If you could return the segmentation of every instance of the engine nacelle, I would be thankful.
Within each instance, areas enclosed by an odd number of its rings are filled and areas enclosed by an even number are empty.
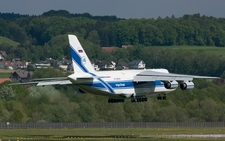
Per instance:
[[[166,82],[162,82],[164,83],[164,87],[167,89],[174,89],[178,87],[178,82],[176,81],[164,81]]]
[[[193,89],[194,87],[194,83],[192,82],[181,82],[180,84],[180,88],[183,90],[189,89]]]

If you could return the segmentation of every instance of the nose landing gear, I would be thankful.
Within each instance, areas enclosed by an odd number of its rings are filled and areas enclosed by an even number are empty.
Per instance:
[[[165,93],[162,97],[160,94],[157,96],[157,100],[167,100],[167,97]]]

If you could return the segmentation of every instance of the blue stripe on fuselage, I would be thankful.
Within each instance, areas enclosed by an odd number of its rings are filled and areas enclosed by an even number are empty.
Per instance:
[[[134,80],[128,80],[124,81],[108,81],[107,84],[108,84],[114,89],[130,89],[135,87],[135,85],[143,85],[143,83],[138,83],[136,84],[132,81]],[[105,87],[102,83],[98,82],[94,82],[92,83],[83,83],[83,85],[87,85],[91,86],[95,88],[101,89],[105,89]],[[162,83],[160,80],[156,80],[155,83],[151,83],[151,85],[149,82],[145,82],[145,84],[148,84],[143,87],[149,86],[150,87],[164,87],[163,81]]]
[[[164,86],[164,83],[162,81],[158,80],[155,81],[155,85],[156,87],[163,86]]]
[[[82,70],[86,73],[88,73],[92,75],[92,76],[96,76],[96,75],[88,71],[88,69],[82,64],[82,60],[80,55],[74,50],[72,46],[70,46],[70,49],[73,61],[77,63],[75,64],[77,64],[80,69],[81,67],[81,71]],[[100,78],[97,78],[104,86],[106,88],[112,93],[115,93],[111,86]]]
[[[118,81],[114,82],[112,81],[106,82],[114,89],[121,89],[134,88],[134,84],[132,80],[130,81]],[[103,86],[102,87],[101,83],[95,82],[91,85],[94,87],[102,88]]]

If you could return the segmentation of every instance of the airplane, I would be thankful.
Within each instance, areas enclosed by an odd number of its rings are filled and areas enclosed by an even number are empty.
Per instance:
[[[68,35],[69,42],[72,59],[74,73],[66,77],[51,78],[37,79],[33,82],[21,83],[24,84],[35,84],[36,86],[55,85],[62,85],[73,84],[78,88],[81,93],[85,93],[97,95],[105,96],[109,97],[108,103],[117,103],[124,102],[125,99],[131,99],[131,102],[145,102],[148,100],[146,96],[149,95],[154,95],[158,94],[157,100],[167,100],[166,94],[176,90],[179,86],[181,90],[193,89],[194,87],[193,79],[199,78],[202,79],[215,79],[219,77],[187,75],[170,73],[167,69],[145,69],[123,70],[101,71],[96,71],[92,65],[88,57],[80,43],[78,39],[75,35]],[[159,95],[163,93],[163,96]]]

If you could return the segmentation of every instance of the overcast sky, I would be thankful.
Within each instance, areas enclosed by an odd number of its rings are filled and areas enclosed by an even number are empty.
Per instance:
[[[127,18],[125,19],[134,18],[156,18],[160,16],[163,18],[167,16],[171,17],[173,14],[177,17],[181,17],[185,14],[192,14],[199,13],[202,15],[217,17],[221,17],[225,18],[225,0],[0,0],[0,12],[3,13],[13,13],[11,12],[22,14],[35,15],[39,15],[50,10],[66,10],[72,13],[82,13],[87,12],[94,16],[114,15],[120,18]]]

